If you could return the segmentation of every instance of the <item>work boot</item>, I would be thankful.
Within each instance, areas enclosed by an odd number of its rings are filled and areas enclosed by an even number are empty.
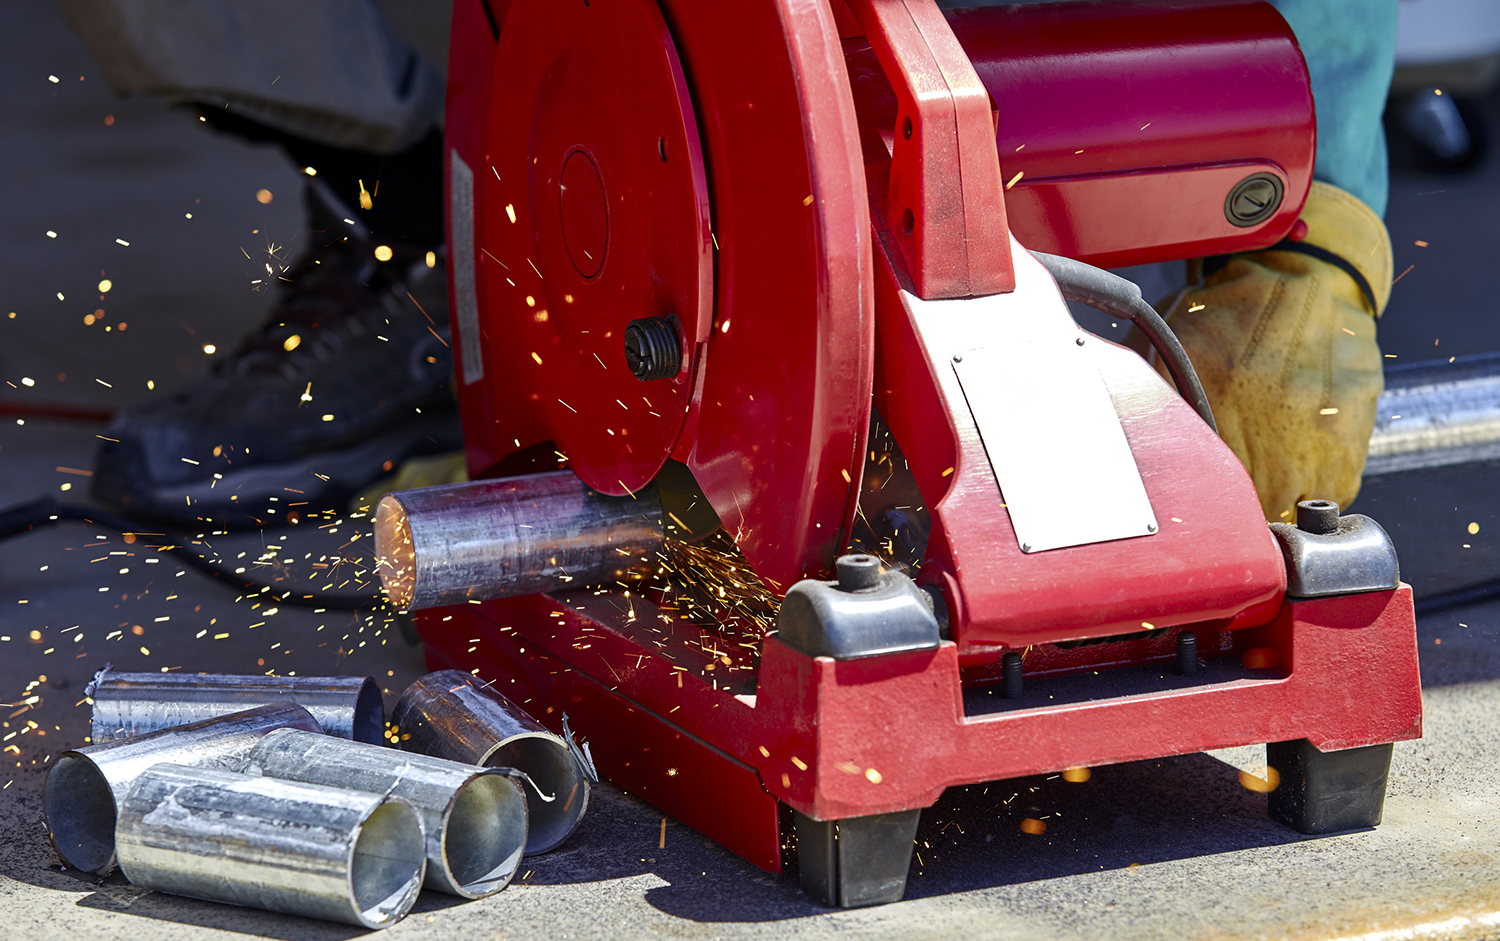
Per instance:
[[[1222,437],[1249,471],[1268,521],[1293,521],[1297,502],[1307,499],[1330,500],[1346,508],[1358,492],[1383,381],[1382,357],[1376,342],[1376,322],[1390,297],[1393,261],[1388,233],[1378,216],[1354,196],[1333,186],[1315,181],[1292,237],[1267,250],[1232,256],[1224,265],[1165,304],[1163,314],[1185,348],[1203,384]]]
[[[103,434],[93,477],[93,497],[130,515],[179,526],[272,526],[295,522],[310,511],[335,508],[409,457],[454,449],[462,444],[453,394],[444,268],[437,254],[403,244],[378,245],[338,202],[314,182],[306,189],[311,246],[283,277],[288,284],[264,325],[229,354],[220,356],[189,386],[119,413]]]

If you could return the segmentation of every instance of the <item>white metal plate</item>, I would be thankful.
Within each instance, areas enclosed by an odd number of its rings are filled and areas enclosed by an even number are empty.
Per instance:
[[[448,243],[448,263],[452,270],[453,300],[457,323],[462,382],[467,385],[483,378],[483,363],[477,306],[474,241],[474,184],[472,172],[454,148],[451,152],[450,183],[450,237]]]
[[[1023,552],[1033,552],[1148,535],[1157,532],[1157,521],[1116,411],[1090,354],[1077,340],[1087,335],[1047,330],[1014,336],[1000,346],[963,352],[953,364]]]

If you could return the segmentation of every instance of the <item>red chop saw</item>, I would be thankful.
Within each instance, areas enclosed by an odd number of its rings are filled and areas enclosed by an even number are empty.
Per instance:
[[[416,616],[432,668],[470,670],[556,728],[566,710],[604,775],[769,871],[781,871],[786,830],[795,828],[803,888],[826,905],[857,906],[901,898],[919,814],[950,786],[1262,742],[1281,781],[1269,796],[1272,815],[1308,834],[1378,824],[1393,742],[1421,735],[1413,604],[1387,535],[1371,520],[1310,500],[1293,523],[1267,525],[1246,472],[1218,437],[1190,366],[1138,293],[1097,269],[1271,246],[1291,231],[1311,183],[1315,125],[1306,69],[1288,26],[1266,2],[1064,3],[942,11],[930,0],[457,0],[447,104],[449,259],[458,381],[471,483],[394,494],[381,504],[376,527],[387,591]],[[730,630],[640,580],[667,579],[676,549],[713,543],[779,606],[765,635]],[[1180,394],[1137,354],[1077,327],[1064,296],[1136,320],[1170,366]]]

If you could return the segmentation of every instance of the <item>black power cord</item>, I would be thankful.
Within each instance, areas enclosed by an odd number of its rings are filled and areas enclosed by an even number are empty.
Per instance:
[[[290,591],[240,576],[206,559],[185,546],[172,546],[163,550],[187,566],[245,594],[262,593],[273,594],[279,602],[290,606],[345,611],[373,610],[385,601],[382,596],[357,596],[339,595],[305,598]],[[49,496],[0,511],[0,540],[56,525],[65,521],[90,523],[122,533],[136,533],[140,527],[129,520],[87,507],[63,504]]]
[[[1217,428],[1208,399],[1194,368],[1180,342],[1157,311],[1143,299],[1139,287],[1129,280],[1070,258],[1037,252],[1031,252],[1055,280],[1065,299],[1079,302],[1121,319],[1129,320],[1142,330],[1161,357],[1179,393],[1195,410],[1210,428],[1217,433]]]
[[[1415,612],[1418,617],[1428,616],[1458,608],[1473,606],[1495,600],[1500,597],[1500,580],[1493,580],[1469,587],[1422,597],[1414,601]]]
[[[1157,311],[1144,300],[1137,285],[1112,273],[1069,258],[1037,252],[1030,252],[1053,277],[1065,299],[1080,302],[1116,317],[1130,320],[1142,330],[1162,358],[1180,393],[1217,434],[1217,429],[1207,397],[1183,347]],[[1422,597],[1415,600],[1415,614],[1420,617],[1500,599],[1500,578],[1466,588]]]
[[[247,594],[264,592],[276,595],[278,602],[289,606],[344,611],[364,611],[377,609],[385,600],[380,596],[330,596],[305,598],[283,589],[237,575],[183,546],[173,546],[164,550],[191,568],[221,583]],[[138,527],[131,521],[86,507],[62,504],[51,496],[0,511],[0,541],[63,522],[85,522],[124,533],[135,533]],[[1500,579],[1465,588],[1415,599],[1415,614],[1420,617],[1500,599]],[[411,643],[418,642],[407,616],[397,613],[396,618],[404,636]]]

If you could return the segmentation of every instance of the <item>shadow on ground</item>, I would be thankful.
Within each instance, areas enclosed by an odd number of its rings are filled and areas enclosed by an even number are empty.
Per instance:
[[[924,812],[905,898],[918,899],[1307,840],[1268,817],[1265,797],[1242,788],[1236,769],[1207,755],[1189,755],[1095,769],[1089,782],[1074,784],[1054,774],[949,789],[935,806]],[[585,825],[564,850],[527,862],[533,871],[524,884],[569,884],[652,875],[665,883],[644,892],[649,904],[670,915],[708,923],[761,922],[804,917],[829,911],[802,896],[794,863],[780,877],[765,873],[669,818],[665,847],[660,846],[660,812],[611,788],[605,788]],[[1046,833],[1032,837],[1019,829],[1025,818],[1042,819]]]

